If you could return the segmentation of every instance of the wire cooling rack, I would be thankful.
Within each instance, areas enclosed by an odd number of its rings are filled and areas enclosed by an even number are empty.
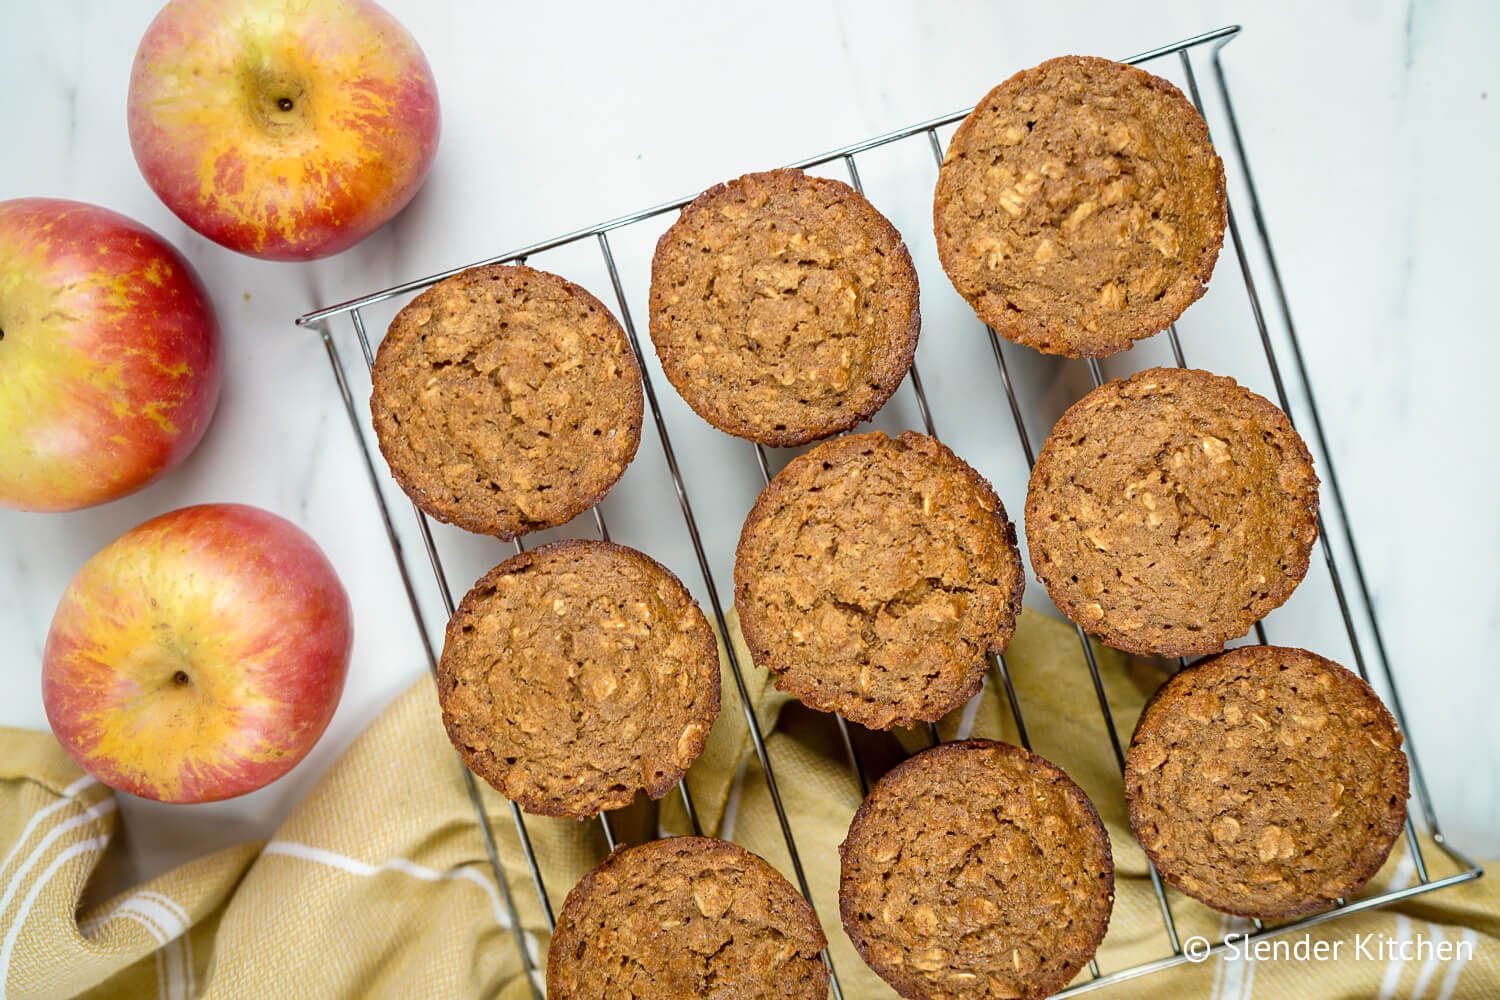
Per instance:
[[[1406,738],[1415,803],[1404,826],[1416,883],[1349,901],[1290,923],[1267,927],[1255,920],[1251,937],[1280,935],[1479,877],[1483,869],[1445,840],[1438,823],[1401,702],[1309,380],[1307,369],[1249,165],[1221,60],[1222,48],[1240,33],[1239,26],[1228,26],[1124,59],[1132,65],[1177,59],[1177,70],[1200,113],[1223,129],[1217,148],[1232,170],[1228,233],[1249,309],[1252,331],[1279,404],[1317,448],[1326,485],[1323,509],[1332,511],[1336,537],[1319,515],[1319,539],[1328,585],[1358,673],[1381,689]],[[722,634],[728,635],[723,607],[713,563],[648,360],[644,354],[611,238],[684,207],[694,194],[463,266],[406,282],[302,315],[296,323],[320,331],[431,668],[437,657],[423,618],[421,591],[406,560],[366,432],[366,415],[356,403],[331,321],[346,316],[368,371],[373,359],[365,312],[377,305],[418,292],[469,267],[495,263],[519,263],[544,252],[594,245],[612,288],[629,341],[641,365],[645,393],[671,485],[712,612]],[[938,133],[966,117],[967,108],[791,164],[807,170],[842,169],[861,192],[860,157],[913,141],[926,145],[939,165],[944,151]],[[733,648],[726,644],[728,664],[785,843],[796,883],[811,904],[812,895],[768,749]],[[1105,972],[1091,961],[1088,975],[1058,995],[1074,995],[1188,962],[1162,881],[1153,869],[1149,871],[1161,914],[1163,945],[1161,958]],[[1028,470],[1035,459],[1033,431],[1014,368],[1033,362],[989,329],[988,340],[1004,397]],[[535,996],[542,996],[538,964],[529,947],[474,776],[465,769],[462,774]],[[1123,769],[1123,748],[1093,647],[1082,629],[1076,629],[1113,755]],[[413,505],[417,530],[429,561],[442,609],[451,617],[455,599],[429,519]],[[542,913],[551,928],[554,910],[522,811],[511,803],[511,816]],[[1031,747],[1020,701],[1003,655],[991,660],[992,675],[1001,685],[1022,745]],[[938,437],[938,428],[916,363],[909,375],[916,413],[929,436]],[[1441,877],[1431,874],[1418,831],[1418,822],[1458,870]],[[1193,55],[1209,58],[1216,114],[1209,114],[1198,85]],[[864,793],[869,783],[846,723],[834,716],[850,764]],[[1188,366],[1182,338],[1175,324],[1165,332],[1173,364]],[[693,831],[701,829],[686,780],[678,786]],[[773,467],[765,449],[754,446],[761,481],[769,481]],[[1106,378],[1101,361],[1086,360],[1087,381],[1099,386]],[[594,532],[608,540],[605,516],[597,506],[592,512]],[[1234,206],[1248,207],[1254,239],[1244,233]],[[845,997],[837,972],[825,950],[834,997]],[[617,842],[607,813],[598,818],[607,845]],[[1257,283],[1270,285],[1272,314],[1263,302]],[[1268,641],[1263,622],[1255,627],[1254,641]],[[927,732],[934,743],[940,738],[935,724]],[[1047,364],[1078,364],[1048,359]]]

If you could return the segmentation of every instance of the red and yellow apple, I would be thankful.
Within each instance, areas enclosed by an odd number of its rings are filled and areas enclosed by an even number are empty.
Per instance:
[[[153,190],[190,228],[227,247],[259,258],[307,261],[339,252],[367,237],[404,207],[420,187],[434,158],[441,128],[436,84],[421,48],[399,22],[371,0],[171,0],[151,24],[136,54],[128,95],[129,134],[137,162]]]
[[[210,802],[252,792],[285,774],[311,750],[332,716],[344,686],[352,639],[350,602],[329,561],[314,541],[292,523],[263,510],[243,505],[215,504],[179,509],[137,526],[92,557],[69,585],[55,614],[45,647],[42,672],[44,705],[55,736],[78,764],[105,784],[136,795],[169,802]]]
[[[191,267],[172,247],[146,227],[104,208],[71,201],[30,198],[0,202],[0,506],[39,511],[71,510],[111,500],[144,486],[185,457],[199,441],[211,418],[220,388],[218,329],[211,302]]]

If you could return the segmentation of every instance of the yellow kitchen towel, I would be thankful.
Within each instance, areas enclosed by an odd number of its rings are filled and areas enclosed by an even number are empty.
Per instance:
[[[108,850],[116,821],[113,793],[80,773],[48,733],[0,730],[0,998],[45,997],[532,997],[507,898],[518,906],[529,960],[539,967],[546,955],[547,927],[507,801],[482,789],[507,879],[496,884],[455,757],[443,732],[432,682],[425,678],[391,704],[269,841],[214,853],[106,901],[81,908],[86,886]],[[1481,879],[1281,938],[1289,953],[1220,957],[1120,983],[1101,994],[1114,997],[1331,998],[1483,998],[1500,996],[1500,894],[1493,879]],[[1087,667],[1070,625],[1028,611],[1007,654],[1034,749],[1061,765],[1088,791],[1110,831],[1117,867],[1117,902],[1098,964],[1105,973],[1170,954],[1164,924],[1141,851],[1128,834],[1117,767]],[[750,700],[767,734],[770,760],[847,999],[894,996],[858,959],[837,921],[837,849],[860,796],[832,719],[810,712],[775,691],[736,642]],[[792,877],[793,868],[731,677],[726,672],[723,713],[688,783],[703,830],[736,839]],[[599,824],[528,817],[527,827],[554,910],[577,878],[606,855]],[[1145,699],[1166,676],[1154,666],[1099,648],[1100,667],[1123,740]],[[999,684],[987,683],[984,693],[941,725],[944,739],[981,735],[1015,741],[1018,735]],[[616,814],[616,832],[625,840],[690,829],[682,801],[674,794],[657,807],[644,805]],[[1216,940],[1245,926],[1168,890],[1180,936]],[[926,734],[859,734],[856,742],[871,781]],[[1404,840],[1365,893],[1412,883],[1415,867]],[[1429,839],[1424,852],[1433,879],[1457,870]]]

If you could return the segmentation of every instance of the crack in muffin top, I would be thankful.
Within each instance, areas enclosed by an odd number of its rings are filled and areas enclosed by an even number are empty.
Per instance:
[[[569,892],[548,950],[547,989],[552,1000],[701,1000],[827,1000],[830,975],[819,954],[827,942],[809,903],[763,859],[727,841],[704,837],[673,837],[617,850]]]
[[[1013,76],[990,91],[956,131],[941,168],[934,198],[934,225],[940,259],[953,284],[983,320],[1007,338],[1046,353],[1073,357],[1112,355],[1168,327],[1204,291],[1222,244],[1226,212],[1224,173],[1201,116],[1174,85],[1136,68],[1095,57],[1057,57]]]
[[[650,334],[667,377],[701,417],[723,431],[767,445],[792,446],[844,431],[876,412],[897,388],[911,364],[920,326],[917,276],[901,236],[863,196],[846,184],[785,169],[746,175],[702,193],[660,239],[653,259],[650,296]]]
[[[398,313],[380,347],[374,364],[371,409],[379,446],[399,484],[424,511],[441,520],[505,539],[563,523],[602,500],[637,452],[643,408],[640,370],[623,330],[607,309],[586,290],[553,274],[522,266],[497,265],[467,270],[426,290]]]
[[[1230,379],[1191,369],[1153,368],[1093,390],[1067,410],[1051,432],[1032,471],[1026,509],[1026,533],[1033,566],[1055,604],[1069,618],[1116,648],[1141,655],[1184,656],[1217,652],[1288,598],[1306,573],[1317,530],[1318,482],[1307,447],[1279,408]]]
[[[1037,755],[1003,742],[975,740],[944,744],[918,754],[882,777],[860,808],[841,847],[840,907],[844,925],[863,959],[903,997],[924,1000],[990,1000],[1045,997],[1064,987],[1094,954],[1107,928],[1113,901],[1113,867],[1108,836],[1087,796],[1063,771]]]
[[[450,621],[438,670],[438,690],[445,727],[466,764],[503,794],[534,814],[583,818],[628,804],[641,789],[657,799],[671,789],[701,752],[719,709],[720,673],[717,644],[707,620],[676,576],[641,552],[611,543],[579,540],[549,544],[502,562],[471,589]]]
[[[1244,916],[1281,919],[1323,908],[1359,890],[1382,866],[1405,822],[1409,769],[1395,721],[1366,682],[1336,663],[1304,650],[1278,647],[1242,647],[1184,669],[1159,690],[1139,719],[1127,756],[1125,787],[1132,830],[1165,880],[1215,909]]]
[[[772,671],[776,685],[812,707],[879,730],[937,720],[978,693],[988,653],[1003,651],[1013,633],[1024,584],[1014,530],[990,484],[934,438],[908,431],[893,439],[880,432],[845,436],[823,444],[790,462],[761,493],[742,530],[735,563],[735,603],[744,637],[756,663]]]

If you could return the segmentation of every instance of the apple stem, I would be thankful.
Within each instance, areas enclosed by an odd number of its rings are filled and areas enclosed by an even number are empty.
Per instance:
[[[280,110],[284,112],[291,111],[293,107],[293,101],[289,98],[283,97],[278,100],[277,105]]]
[[[188,685],[190,679],[187,673],[182,670],[177,670],[173,676],[173,681],[178,687]]]

